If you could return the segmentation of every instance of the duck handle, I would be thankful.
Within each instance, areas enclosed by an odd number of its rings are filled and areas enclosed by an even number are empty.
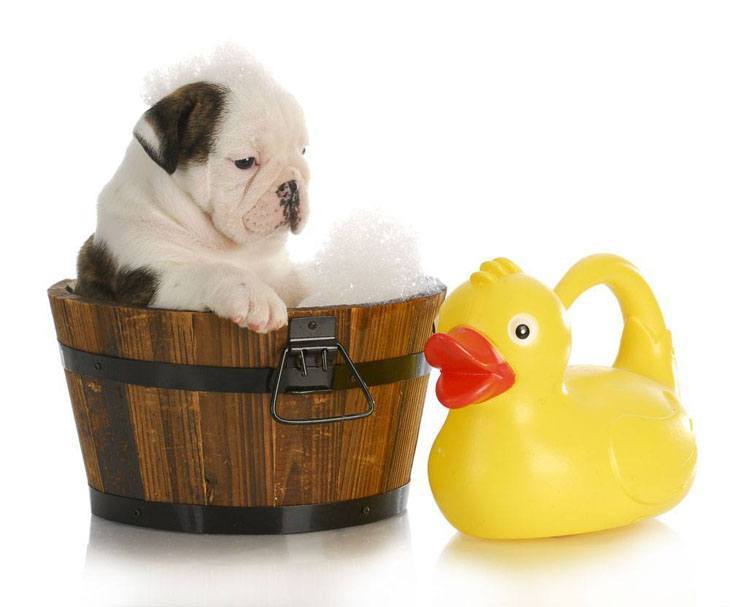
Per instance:
[[[608,254],[597,254],[582,259],[569,270],[556,287],[555,291],[566,309],[585,291],[597,285],[604,285],[611,289],[619,302],[624,322],[624,326],[619,351],[614,363],[614,367],[634,372],[653,379],[672,390],[675,389],[673,352],[671,334],[666,328],[661,310],[650,287],[632,264],[619,256]]]

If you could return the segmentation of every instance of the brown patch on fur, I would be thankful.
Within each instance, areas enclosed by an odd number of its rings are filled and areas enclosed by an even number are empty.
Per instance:
[[[93,299],[136,305],[148,305],[155,296],[159,282],[159,278],[156,273],[147,268],[130,269],[125,267],[119,268],[117,263],[103,242],[95,242],[93,234],[86,240],[79,253],[77,263],[77,272],[78,276],[75,293],[81,296]]]
[[[159,101],[145,113],[144,117],[158,136],[160,143],[159,149],[155,150],[140,135],[134,135],[151,158],[167,172],[172,175],[178,166],[191,162],[204,162],[212,149],[217,122],[225,106],[226,88],[206,82],[196,82],[181,87]]]

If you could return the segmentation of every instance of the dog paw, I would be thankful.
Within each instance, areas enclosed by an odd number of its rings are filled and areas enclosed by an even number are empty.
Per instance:
[[[229,318],[240,327],[249,329],[258,333],[265,333],[287,326],[288,318],[287,306],[272,288],[262,283],[253,284],[237,285],[229,290],[218,304],[210,306],[218,315]]]

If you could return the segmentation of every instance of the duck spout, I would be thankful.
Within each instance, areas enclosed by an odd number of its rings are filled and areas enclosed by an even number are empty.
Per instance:
[[[441,403],[451,409],[485,401],[506,391],[514,384],[515,374],[511,367],[501,356],[492,343],[472,328],[462,326],[452,329],[448,334],[437,333],[430,337],[425,346],[425,356],[430,365],[440,369],[441,373],[436,385],[436,395]]]

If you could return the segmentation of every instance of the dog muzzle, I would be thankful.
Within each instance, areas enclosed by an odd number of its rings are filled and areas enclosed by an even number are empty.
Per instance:
[[[275,191],[271,190],[259,200],[255,206],[247,212],[243,219],[245,227],[252,232],[262,234],[267,234],[285,227],[294,232],[301,226],[303,217],[301,206],[301,198],[298,184],[294,179],[280,184]]]

